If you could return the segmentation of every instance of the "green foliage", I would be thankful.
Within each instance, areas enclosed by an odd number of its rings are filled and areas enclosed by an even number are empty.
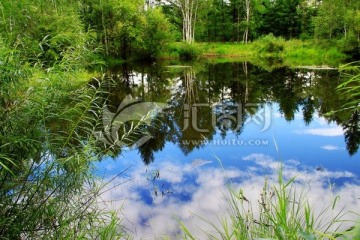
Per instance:
[[[257,27],[257,31],[262,35],[271,33],[277,36],[281,36],[287,38],[291,38],[298,37],[300,33],[300,13],[298,9],[301,0],[280,0],[274,1],[266,0],[262,0],[260,4],[264,6],[260,11],[257,16],[262,23]]]
[[[231,13],[231,4],[234,4],[234,1],[228,2],[221,0],[214,0],[211,8],[204,8],[208,10],[206,21],[206,27],[207,31],[203,31],[205,36],[203,38],[210,42],[210,41],[217,42],[226,42],[232,40],[233,36],[232,32],[233,30],[232,25],[233,17]],[[240,5],[240,3],[237,4]],[[241,6],[236,6],[239,7]]]
[[[80,11],[86,25],[96,32],[98,41],[103,47],[103,54],[114,58],[119,57],[126,60],[136,58],[144,59],[149,58],[155,58],[159,56],[162,51],[166,49],[168,43],[172,38],[170,24],[163,14],[160,8],[144,10],[143,1],[127,1],[111,0],[95,1],[83,0]]]
[[[316,66],[327,65],[336,67],[348,57],[341,52],[338,48],[329,46],[321,46],[321,44],[317,44],[312,41],[305,41],[293,40],[286,42],[286,45],[284,61],[286,65],[295,66],[303,66],[301,65],[310,66]]]
[[[85,1],[81,11],[87,25],[95,29],[98,34],[99,41],[103,46],[105,55],[111,56],[115,56],[127,59],[131,53],[134,44],[141,41],[142,27],[145,23],[144,13],[141,1],[129,1],[107,0],[102,1]]]
[[[351,228],[344,233],[339,235],[342,237],[344,237],[344,239],[360,239],[360,223],[357,223],[356,226]]]
[[[352,155],[356,153],[360,145],[360,130],[359,126],[360,120],[360,102],[359,98],[360,94],[360,68],[357,61],[356,63],[353,63],[341,66],[340,70],[342,78],[342,83],[338,86],[337,90],[343,95],[346,102],[337,112],[347,111],[351,112],[350,118],[344,123],[344,132],[345,138],[347,145],[347,149],[350,155]]]
[[[194,44],[190,44],[183,42],[181,43],[176,45],[175,48],[175,52],[177,52],[180,58],[181,59],[186,61],[198,59],[197,58],[201,55],[202,51],[202,50],[198,45]]]
[[[139,45],[136,50],[141,59],[148,58],[152,58],[154,59],[159,57],[163,52],[167,50],[168,46],[172,39],[171,30],[170,32],[171,27],[168,21],[165,17],[160,8],[156,8],[154,9],[150,9],[145,12],[145,18],[146,20],[142,36]]]
[[[90,235],[90,228],[95,236],[104,230],[113,236],[123,236],[124,231],[118,226],[114,227],[114,223],[102,221],[110,214],[98,211],[97,201],[100,191],[97,182],[91,173],[92,162],[99,159],[103,152],[94,139],[93,132],[99,119],[92,115],[98,115],[104,101],[102,97],[103,91],[101,85],[86,85],[90,77],[83,69],[93,62],[88,58],[90,50],[86,46],[91,45],[92,37],[82,33],[79,20],[71,13],[66,17],[41,15],[40,6],[30,9],[40,15],[35,19],[40,26],[23,30],[26,34],[19,31],[15,43],[12,38],[16,27],[12,28],[10,32],[1,32],[0,59],[0,163],[0,239],[71,239],[82,238]],[[4,1],[1,10],[14,12],[21,6]],[[12,21],[19,21],[11,18],[17,15],[4,15],[0,27],[6,27]],[[29,33],[43,39],[39,42],[35,39],[27,43]],[[77,35],[66,28],[72,24]],[[41,37],[40,29],[44,30],[45,38]],[[14,9],[4,8],[10,6]]]
[[[94,102],[99,102],[99,94],[102,89],[83,87],[74,91],[74,86],[79,87],[75,82],[82,75],[56,72],[56,74],[48,74],[42,78],[34,78],[37,84],[26,92],[22,92],[22,88],[17,90],[17,96],[5,110],[1,112],[1,134],[0,141],[1,157],[0,161],[7,160],[13,163],[5,168],[0,166],[0,199],[2,206],[0,210],[0,239],[11,239],[25,238],[34,239],[62,239],[66,238],[73,239],[83,235],[87,235],[89,228],[95,231],[105,226],[99,222],[102,218],[95,205],[99,192],[96,182],[90,173],[91,162],[97,160],[101,152],[97,149],[92,132],[96,121],[92,120],[91,115],[101,110]],[[65,79],[72,80],[73,84],[68,84]],[[9,169],[14,174],[9,174]]]
[[[319,9],[318,15],[313,20],[315,28],[315,37],[326,38],[332,39],[331,38],[339,33],[343,25],[343,20],[345,13],[345,4],[340,0],[327,0],[322,3]]]
[[[58,7],[45,10],[43,1],[37,1],[33,2],[22,0],[15,4],[13,1],[3,0],[0,6],[2,17],[0,24],[1,37],[4,39],[4,43],[11,49],[17,50],[21,61],[28,62],[32,65],[38,65],[44,68],[51,68],[56,65],[59,67],[63,63],[73,62],[71,65],[63,66],[63,69],[67,69],[71,66],[73,68],[82,68],[93,64],[95,59],[94,55],[97,51],[96,46],[93,41],[94,34],[85,30],[74,5],[70,4],[61,6],[61,12]]]
[[[360,6],[359,1],[353,0],[348,1],[334,0],[327,0],[323,1],[319,8],[318,13],[313,19],[313,23],[315,27],[315,37],[320,38],[329,38],[329,39],[342,37],[346,39],[349,37],[354,36],[359,40],[359,16]]]
[[[216,61],[213,57],[230,58],[225,61],[247,60],[257,65],[266,66],[267,69],[283,66],[317,66],[326,65],[336,67],[347,59],[347,55],[343,53],[335,46],[337,41],[315,41],[311,40],[303,41],[293,39],[293,40],[284,41],[283,39],[270,36],[264,42],[257,41],[246,44],[232,43],[194,43],[193,45],[200,50],[200,57],[211,58],[210,61]],[[183,43],[174,43],[169,45],[168,52],[161,57],[165,58],[179,58],[180,49]],[[269,50],[273,52],[265,52],[264,50],[268,51]]]
[[[276,37],[275,38],[273,34],[270,34],[266,36],[261,38],[254,43],[254,47],[258,56],[263,57],[281,57],[284,51],[285,47],[285,40],[282,38]]]
[[[354,62],[356,63],[352,63],[341,66],[340,69],[342,76],[343,81],[338,87],[338,91],[340,91],[345,97],[346,95],[347,103],[342,107],[346,109],[350,108],[354,110],[360,110],[360,102],[359,98],[360,94],[359,90],[360,88],[360,71],[359,62]]]

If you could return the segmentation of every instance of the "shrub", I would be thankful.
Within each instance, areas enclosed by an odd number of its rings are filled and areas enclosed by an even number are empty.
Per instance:
[[[353,58],[356,59],[360,58],[360,44],[357,39],[356,36],[349,36],[351,37],[340,39],[337,43],[337,45],[340,51]]]
[[[137,51],[140,50],[141,58],[156,58],[160,56],[166,49],[171,41],[173,37],[171,33],[171,27],[169,22],[165,16],[159,8],[154,9],[146,11],[146,23],[143,34],[142,38],[141,45]]]
[[[179,54],[180,59],[187,61],[196,59],[200,56],[202,51],[201,51],[200,47],[199,47],[194,44],[182,43],[177,50]]]
[[[253,44],[256,52],[260,57],[279,56],[284,52],[285,45],[285,41],[283,38],[279,37],[274,37],[273,33],[266,36],[261,38]]]

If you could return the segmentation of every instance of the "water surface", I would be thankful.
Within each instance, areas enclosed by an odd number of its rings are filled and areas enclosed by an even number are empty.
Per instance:
[[[98,165],[98,174],[109,179],[121,173],[114,181],[120,185],[107,192],[103,198],[109,206],[118,209],[122,206],[122,210],[125,216],[124,223],[138,238],[152,239],[156,236],[169,236],[173,239],[181,233],[177,221],[181,220],[197,234],[201,235],[200,229],[209,227],[198,216],[217,222],[219,218],[225,217],[226,206],[224,199],[227,194],[226,186],[230,185],[235,189],[243,188],[249,199],[256,203],[265,180],[276,182],[279,166],[282,165],[284,178],[290,178],[296,176],[299,184],[308,186],[310,201],[316,209],[336,195],[341,195],[341,206],[346,205],[349,210],[359,209],[360,205],[359,166],[359,155],[357,151],[359,143],[359,113],[346,111],[339,111],[332,114],[327,113],[339,110],[346,100],[335,90],[341,79],[337,70],[322,70],[284,67],[271,69],[264,69],[245,62],[215,64],[209,63],[196,63],[185,66],[160,64],[149,66],[132,66],[124,65],[110,71],[109,75],[116,81],[117,85],[110,88],[108,107],[114,113],[126,96],[146,102],[162,103],[162,111],[153,112],[146,128],[152,138],[140,144],[138,148],[123,150],[113,158],[104,158]]]

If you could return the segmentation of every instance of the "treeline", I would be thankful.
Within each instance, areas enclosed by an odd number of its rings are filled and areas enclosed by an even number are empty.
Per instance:
[[[183,40],[190,43],[194,41],[203,42],[236,42],[248,43],[269,34],[287,39],[295,38],[304,40],[311,39],[318,39],[333,42],[344,52],[349,53],[359,52],[360,31],[360,2],[356,0],[201,0],[64,0],[20,0],[16,1],[4,0],[0,4],[1,17],[0,22],[0,39],[7,48],[18,51],[27,62],[48,67],[60,62],[64,59],[81,65],[87,65],[95,60],[100,56],[125,59],[135,59],[156,58],[162,55],[170,42]]]
[[[356,0],[248,0],[174,0],[171,5],[162,5],[167,16],[180,33],[182,24],[184,20],[182,11],[176,12],[175,8],[186,9],[183,5],[196,6],[193,10],[193,18],[197,21],[192,25],[195,29],[194,37],[196,41],[207,42],[244,42],[253,41],[269,34],[287,39],[297,38],[303,40],[314,39],[335,41],[336,40],[342,40],[337,43],[341,50],[350,52],[359,50],[360,28],[360,1]]]

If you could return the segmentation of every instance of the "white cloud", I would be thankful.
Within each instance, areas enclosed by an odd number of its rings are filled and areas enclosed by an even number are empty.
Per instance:
[[[321,149],[327,150],[330,151],[340,150],[344,149],[337,146],[331,145],[325,145],[320,147],[322,148]]]
[[[244,169],[226,169],[211,167],[193,169],[190,164],[175,164],[171,162],[162,163],[158,167],[161,181],[166,181],[172,193],[164,196],[154,194],[154,187],[161,188],[161,184],[155,181],[148,181],[145,174],[152,170],[142,166],[132,169],[127,178],[121,176],[117,177],[114,183],[122,183],[130,178],[134,180],[121,185],[103,194],[99,203],[111,209],[121,209],[125,217],[123,223],[134,235],[135,239],[152,239],[166,237],[173,239],[183,239],[178,221],[182,221],[198,239],[205,239],[204,232],[214,231],[207,222],[201,219],[207,219],[220,227],[220,219],[227,218],[227,211],[226,198],[229,194],[228,187],[230,182],[232,189],[238,191],[241,187],[246,198],[251,202],[253,207],[256,206],[264,185],[265,177],[253,174],[260,171],[265,167],[271,170],[266,178],[269,185],[277,183],[279,162],[267,155],[261,154],[252,154],[241,158],[247,161],[253,161],[254,165]],[[332,214],[338,212],[344,207],[348,210],[360,209],[360,186],[354,182],[355,174],[345,171],[332,171],[326,170],[322,172],[314,170],[306,172],[298,170],[294,159],[283,162],[283,177],[288,180],[296,175],[296,188],[305,190],[309,199],[309,203],[318,214],[326,206],[330,206],[336,195],[341,196],[333,212],[329,211],[321,217],[325,221],[331,218]],[[327,184],[335,178],[349,178],[347,183],[341,187],[333,189]],[[145,201],[144,193],[152,199],[151,205]],[[345,215],[349,220],[357,216]]]
[[[212,163],[212,161],[209,161],[201,159],[194,159],[191,164],[192,169],[193,168],[197,168],[207,164]]]
[[[251,154],[247,156],[242,158],[243,160],[250,161],[254,161],[255,163],[263,168],[266,168],[274,170],[279,169],[279,168],[281,165],[281,163],[273,160],[271,157],[263,154],[259,154],[255,153],[256,154]]]
[[[343,133],[343,129],[340,127],[332,127],[330,128],[316,128],[303,130],[299,130],[293,131],[297,134],[306,135],[326,136],[332,137],[333,136],[341,136],[345,133]]]
[[[286,161],[287,164],[296,166],[300,164],[300,161],[294,159],[290,159]]]
[[[105,167],[106,170],[110,171],[114,169],[116,167],[114,163],[109,163],[111,164],[107,164]]]
[[[330,122],[323,117],[319,117],[317,114],[314,118],[314,121],[321,126],[329,126],[331,125],[336,126],[336,124],[334,123],[328,123]]]

